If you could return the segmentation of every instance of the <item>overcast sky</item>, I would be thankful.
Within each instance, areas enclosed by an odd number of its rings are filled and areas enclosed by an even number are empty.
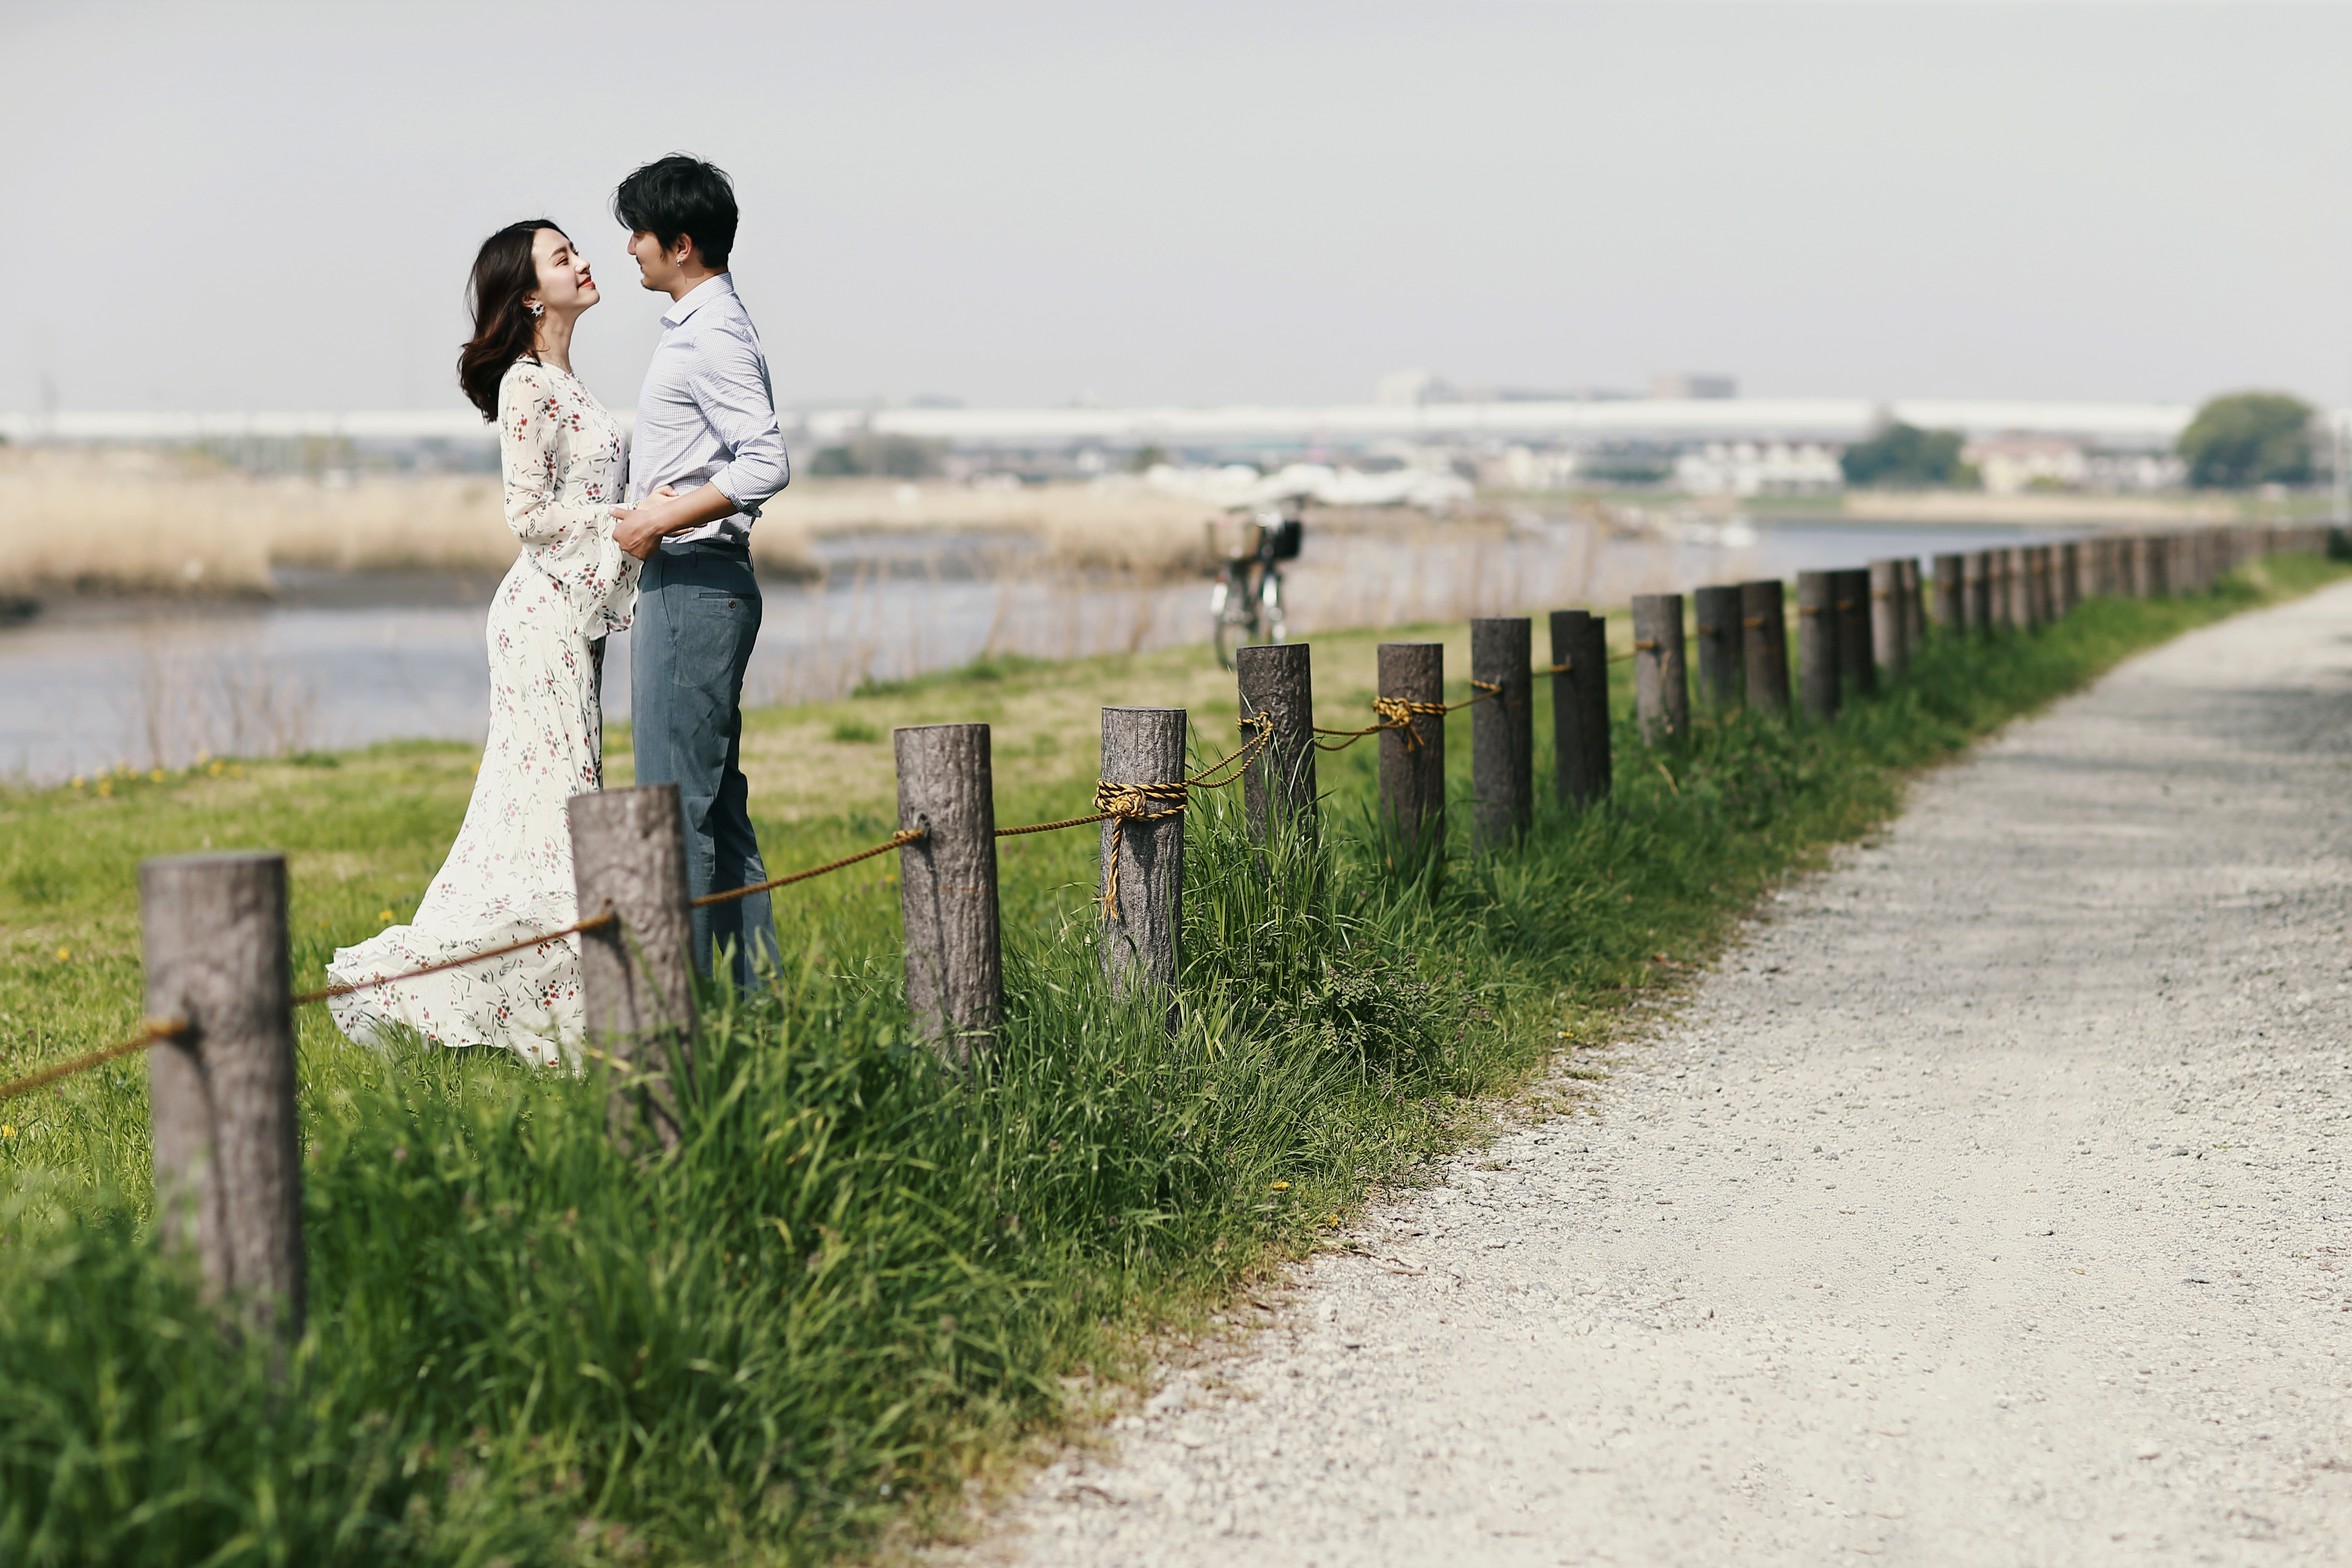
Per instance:
[[[1424,366],[1464,384],[1643,386],[1661,369],[1731,372],[1752,395],[2169,398],[2257,384],[2351,403],[2352,5],[2194,5],[1375,3],[646,5],[1,4],[0,408],[104,409],[340,409],[452,406],[465,270],[482,236],[518,216],[555,216],[615,287],[584,321],[575,363],[607,403],[632,405],[662,300],[637,290],[607,196],[635,163],[685,148],[731,171],[745,211],[734,267],[786,404],[944,393],[977,404],[1363,401],[1382,372]]]

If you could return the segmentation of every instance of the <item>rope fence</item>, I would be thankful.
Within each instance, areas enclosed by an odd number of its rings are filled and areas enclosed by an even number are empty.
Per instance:
[[[784,889],[919,844],[899,865],[908,1010],[919,1035],[958,1072],[992,1047],[1003,1006],[995,840],[1109,823],[1098,866],[1101,962],[1118,997],[1167,994],[1176,981],[1183,820],[1194,795],[1250,779],[1250,832],[1316,813],[1315,755],[1393,731],[1402,741],[1380,754],[1381,806],[1412,844],[1445,853],[1444,717],[1478,705],[1472,752],[1474,842],[1479,854],[1509,851],[1533,822],[1531,679],[1553,676],[1554,755],[1562,805],[1587,810],[1612,799],[1612,718],[1606,666],[1635,658],[1634,732],[1663,750],[1688,744],[1690,700],[1683,595],[1636,595],[1633,648],[1609,655],[1601,616],[1554,612],[1550,664],[1533,659],[1529,617],[1474,620],[1469,698],[1444,702],[1443,644],[1384,644],[1372,724],[1353,730],[1315,726],[1307,646],[1242,648],[1235,664],[1247,740],[1215,763],[1183,773],[1189,718],[1182,709],[1104,709],[1104,773],[1130,768],[1146,781],[1098,778],[1087,816],[996,828],[988,725],[935,723],[900,731],[898,820],[915,825],[824,865],[688,900],[682,818],[673,784],[576,797],[569,812],[581,906],[599,910],[569,925],[408,971],[288,994],[284,858],[254,854],[179,857],[142,865],[151,1016],[131,1037],[0,1084],[5,1101],[167,1040],[150,1074],[157,1117],[184,1130],[157,1153],[159,1188],[206,1168],[223,1182],[296,1155],[292,1009],[416,980],[579,936],[586,1060],[614,1065],[614,1136],[651,1130],[665,1149],[678,1146],[681,1113],[668,1075],[689,1076],[696,1026],[689,911]],[[1866,572],[1801,573],[1796,580],[1710,586],[1699,592],[1699,697],[1720,710],[1745,705],[1811,722],[1832,722],[1842,704],[1900,685],[1927,637],[1929,594],[1916,561],[1880,561]],[[1986,638],[2054,624],[2092,595],[2147,598],[2210,590],[2229,571],[2274,551],[2325,549],[2325,530],[2226,528],[2185,534],[2115,536],[1935,557],[1932,618],[1947,637]],[[258,1226],[280,1300],[299,1299],[299,1225],[281,1196],[298,1169],[220,1197],[228,1232]],[[267,1142],[260,1163],[214,1161],[218,1139]],[[1271,750],[1281,764],[1252,773]],[[1803,702],[1791,703],[1791,663]]]

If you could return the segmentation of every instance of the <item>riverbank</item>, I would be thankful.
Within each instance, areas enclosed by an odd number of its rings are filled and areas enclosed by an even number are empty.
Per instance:
[[[968,1095],[904,1047],[887,860],[779,899],[787,979],[756,1004],[711,1003],[711,1136],[687,1160],[646,1170],[613,1156],[589,1089],[483,1059],[354,1053],[315,1016],[301,1019],[312,1334],[283,1394],[258,1355],[224,1353],[144,1239],[145,1080],[133,1068],[85,1076],[0,1113],[11,1269],[0,1274],[0,1483],[47,1511],[0,1519],[0,1547],[21,1555],[36,1530],[184,1561],[246,1535],[224,1560],[817,1561],[869,1547],[879,1531],[943,1529],[1041,1433],[1122,1388],[1150,1334],[1186,1328],[1485,1128],[1492,1106],[1570,1040],[1603,1044],[1712,952],[1767,884],[1887,818],[1913,770],[2176,632],[2341,575],[2315,560],[2279,559],[2193,601],[2090,603],[2057,627],[1979,647],[1937,638],[1907,684],[1822,731],[1740,716],[1701,726],[1687,754],[1625,753],[1611,809],[1571,817],[1546,804],[1523,853],[1477,860],[1456,812],[1454,872],[1438,887],[1397,884],[1363,833],[1374,789],[1370,745],[1323,757],[1331,857],[1316,900],[1304,875],[1262,879],[1228,809],[1211,804],[1188,819],[1186,1022],[1173,1041],[1101,995],[1088,938],[1094,836],[1080,831],[1004,843],[1009,1023],[996,1072]],[[450,838],[471,782],[468,748],[406,744],[282,763],[241,762],[0,796],[0,1070],[51,1059],[127,1029],[139,1014],[132,878],[143,855],[259,843],[290,853],[298,985],[340,944],[405,915]],[[1076,815],[1093,785],[1097,707],[1133,702],[1192,707],[1206,755],[1231,749],[1229,683],[1187,648],[1051,666],[1005,660],[749,720],[755,805],[773,869],[818,863],[889,831],[888,728],[950,719],[995,724],[1000,822]],[[1328,723],[1368,710],[1375,634],[1318,637],[1318,703]],[[57,1466],[104,1421],[109,1444],[63,1489]],[[1467,789],[1467,713],[1448,752]],[[184,1500],[127,1518],[121,1497]]]

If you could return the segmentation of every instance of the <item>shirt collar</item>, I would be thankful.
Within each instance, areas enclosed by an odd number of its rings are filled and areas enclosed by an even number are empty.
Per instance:
[[[733,293],[730,273],[720,272],[698,285],[678,299],[660,318],[666,326],[674,327],[681,324],[698,310],[721,295]]]

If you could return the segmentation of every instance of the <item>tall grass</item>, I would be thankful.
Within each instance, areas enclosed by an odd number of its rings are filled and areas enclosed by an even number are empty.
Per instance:
[[[1983,645],[1937,637],[1903,686],[1825,727],[1708,715],[1682,749],[1624,751],[1612,801],[1580,814],[1544,803],[1521,849],[1476,857],[1458,838],[1444,877],[1397,878],[1369,829],[1372,747],[1326,755],[1323,842],[1251,846],[1226,796],[1191,814],[1179,1022],[1110,999],[1093,950],[1084,835],[1061,835],[1056,876],[1008,877],[1008,1016],[999,1053],[967,1088],[906,1036],[887,900],[813,897],[782,907],[786,971],[754,998],[710,991],[688,1141],[673,1159],[632,1162],[604,1137],[598,1086],[471,1054],[342,1049],[311,1036],[301,1063],[311,1324],[279,1380],[264,1346],[224,1341],[148,1229],[136,1100],[78,1140],[73,1171],[11,1167],[0,1235],[0,1560],[14,1563],[824,1563],[961,1508],[964,1481],[1066,1411],[1072,1378],[1125,1376],[1141,1330],[1186,1318],[1328,1230],[1368,1194],[1475,1134],[1493,1096],[1526,1080],[1559,1043],[1616,1037],[1627,1000],[1717,946],[1762,887],[1893,811],[1905,776],[2152,641],[2336,574],[2315,561],[2282,561],[2194,601],[2088,604],[2060,627]],[[1454,786],[1466,795],[1467,745],[1455,746]]]

